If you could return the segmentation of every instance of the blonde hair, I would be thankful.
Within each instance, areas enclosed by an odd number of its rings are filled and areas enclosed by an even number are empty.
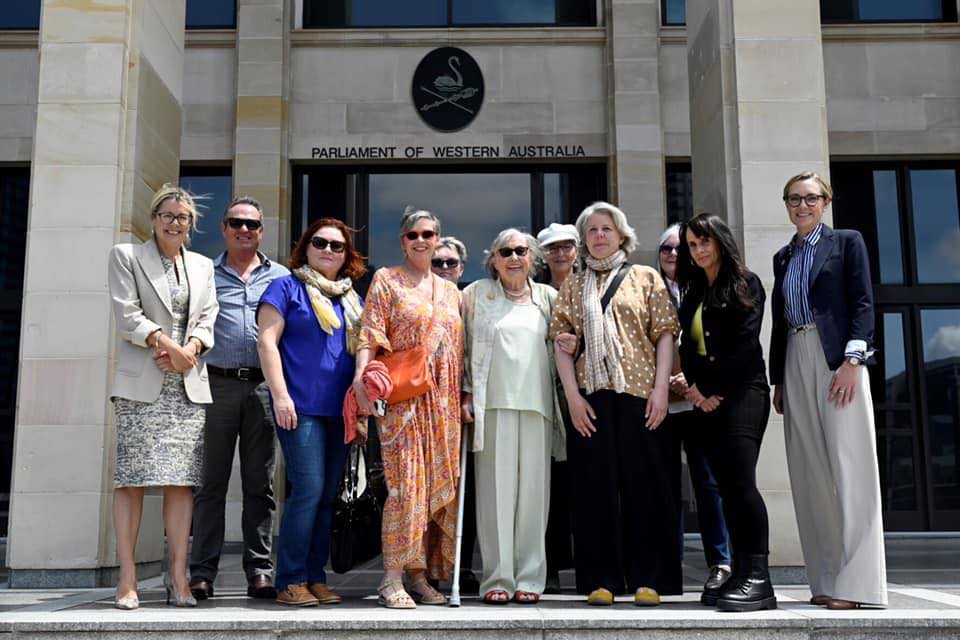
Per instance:
[[[637,238],[635,230],[629,225],[626,215],[623,211],[614,205],[603,201],[598,201],[586,207],[577,218],[575,225],[580,237],[581,257],[588,255],[586,244],[586,226],[590,217],[597,213],[607,214],[611,219],[619,234],[623,239],[621,247],[628,256],[637,248]]]
[[[185,207],[192,217],[190,228],[195,231],[198,227],[198,221],[201,216],[196,202],[199,198],[176,184],[170,183],[164,183],[156,192],[151,200],[150,209],[150,214],[151,218],[157,216],[159,210],[163,203],[168,200],[172,199]],[[187,240],[189,243],[189,233]]]
[[[784,201],[788,197],[790,188],[796,183],[809,180],[814,180],[819,186],[821,190],[821,195],[825,196],[827,199],[832,200],[833,192],[832,188],[829,183],[815,172],[811,171],[806,171],[793,176],[789,178],[784,187],[783,192],[783,197]]]

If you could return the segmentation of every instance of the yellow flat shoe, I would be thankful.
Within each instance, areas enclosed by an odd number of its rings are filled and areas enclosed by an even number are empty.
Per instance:
[[[657,591],[649,587],[641,587],[635,592],[634,603],[637,606],[657,606],[661,604],[661,600]]]
[[[614,596],[611,591],[604,588],[598,588],[590,593],[587,599],[587,603],[590,605],[601,606],[609,606],[613,604],[614,600]]]

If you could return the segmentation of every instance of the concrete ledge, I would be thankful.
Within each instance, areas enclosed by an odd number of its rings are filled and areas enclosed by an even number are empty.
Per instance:
[[[13,589],[68,589],[109,587],[115,585],[118,578],[118,567],[102,567],[91,569],[9,569],[9,586]],[[139,580],[159,575],[161,571],[161,561],[141,563],[137,565],[137,576]]]

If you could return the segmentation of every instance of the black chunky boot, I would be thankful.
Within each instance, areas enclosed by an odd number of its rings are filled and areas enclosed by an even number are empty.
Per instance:
[[[715,606],[721,588],[726,581],[732,577],[731,572],[718,566],[711,567],[709,576],[704,585],[703,591],[700,600],[701,604],[708,606]]]
[[[716,603],[718,610],[743,612],[777,608],[777,603],[769,577],[768,564],[768,554],[736,554],[734,562],[734,576],[725,583],[718,594]]]

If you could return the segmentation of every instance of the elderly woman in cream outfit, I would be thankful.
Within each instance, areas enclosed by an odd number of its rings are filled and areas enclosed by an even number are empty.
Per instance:
[[[551,346],[546,339],[556,293],[550,286],[532,282],[531,275],[539,250],[536,239],[515,229],[506,229],[495,238],[484,264],[491,278],[475,282],[464,290],[462,314],[466,339],[462,413],[463,422],[474,422],[472,449],[475,453],[478,534],[484,569],[480,591],[486,604],[503,604],[512,599],[521,604],[537,603],[543,590],[546,576],[545,532],[548,512],[551,444],[564,442],[556,399]],[[561,431],[560,437],[554,438],[554,430]]]

